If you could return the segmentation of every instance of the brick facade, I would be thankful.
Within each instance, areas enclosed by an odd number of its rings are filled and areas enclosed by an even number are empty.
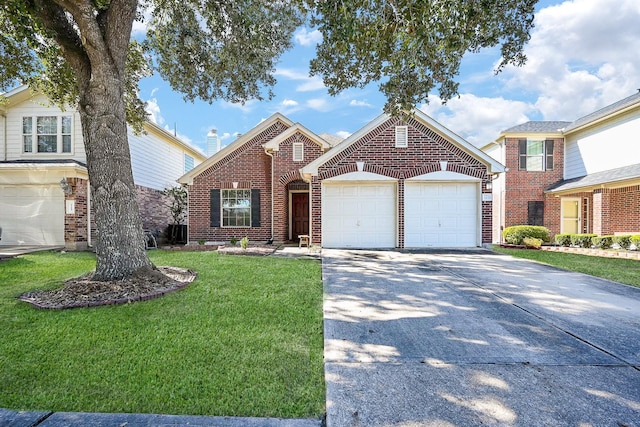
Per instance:
[[[540,201],[544,202],[543,225],[549,229],[552,235],[560,233],[560,201],[557,197],[543,193],[545,189],[563,179],[564,149],[564,138],[554,138],[553,170],[535,171],[519,170],[519,138],[505,138],[504,144],[505,154],[505,165],[510,169],[505,175],[505,190],[504,199],[506,203],[504,215],[504,228],[519,225],[528,225],[528,202]]]
[[[489,179],[487,166],[415,118],[409,118],[406,123],[399,118],[391,118],[369,132],[318,169],[318,176],[314,177],[312,185],[313,233],[314,243],[321,244],[322,229],[321,220],[321,181],[330,178],[358,170],[356,162],[364,162],[363,171],[398,179],[398,247],[404,248],[404,187],[406,179],[441,170],[441,162],[447,161],[447,171],[459,173],[480,179],[482,183],[482,193],[492,193],[485,187]],[[483,201],[481,219],[482,224],[481,233],[483,243],[491,242],[492,226],[492,201]],[[408,148],[395,148],[395,126],[408,125]]]
[[[593,233],[600,235],[612,235],[616,233],[625,233],[636,234],[640,233],[640,185],[612,189],[604,188],[594,190],[593,197],[594,201],[593,206]]]

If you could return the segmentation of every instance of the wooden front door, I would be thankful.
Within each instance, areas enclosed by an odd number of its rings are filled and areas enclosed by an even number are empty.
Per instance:
[[[292,239],[297,241],[299,235],[309,235],[309,193],[291,193],[291,201],[292,199],[291,207]]]

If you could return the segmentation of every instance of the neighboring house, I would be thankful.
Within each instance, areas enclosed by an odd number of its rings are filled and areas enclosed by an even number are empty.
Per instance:
[[[501,229],[515,225],[544,225],[553,233],[590,233],[605,235],[640,232],[640,145],[638,139],[640,132],[640,92],[631,96],[572,122],[529,122],[503,131],[497,140],[485,146],[483,150],[505,165],[509,171],[494,182],[494,225],[493,242],[501,242]]]
[[[4,94],[7,102],[0,105],[0,226],[3,231],[1,245],[63,245],[69,249],[82,249],[91,245],[93,232],[89,182],[79,114],[73,109],[63,111],[49,102],[44,96],[32,93],[25,85]],[[152,123],[145,122],[145,134],[135,135],[130,131],[129,138],[132,166],[144,229],[164,230],[171,221],[171,216],[161,191],[167,187],[176,185],[175,180],[187,171],[204,161],[205,155]]]
[[[189,185],[189,240],[227,241],[247,236],[252,241],[279,241],[295,240],[301,235],[310,235],[312,243],[326,247],[389,248],[452,247],[476,247],[491,240],[491,194],[486,185],[496,175],[504,171],[502,165],[420,111],[406,121],[383,114],[345,140],[330,142],[280,114],[274,115],[179,179],[181,183]]]

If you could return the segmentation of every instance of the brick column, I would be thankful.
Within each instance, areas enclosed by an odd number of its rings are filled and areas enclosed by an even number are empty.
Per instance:
[[[599,235],[607,235],[612,234],[611,215],[611,195],[609,189],[595,189],[593,196],[593,233]]]

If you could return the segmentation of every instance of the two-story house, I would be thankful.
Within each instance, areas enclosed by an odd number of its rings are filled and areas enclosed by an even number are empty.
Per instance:
[[[93,234],[90,190],[79,114],[72,108],[64,110],[52,105],[45,96],[33,92],[25,85],[4,94],[6,102],[0,105],[0,227],[2,231],[0,245],[39,245],[64,246],[69,249],[82,249],[92,245]],[[144,228],[155,231],[165,229],[172,219],[161,190],[176,185],[176,179],[206,159],[204,154],[199,150],[183,142],[170,133],[147,121],[144,125],[145,133],[136,136],[131,130],[128,135],[134,179]]]
[[[504,130],[496,140],[481,149],[505,165],[509,170],[493,182],[494,204],[494,219],[493,242],[501,242],[501,229],[515,225],[544,225],[553,233],[591,233],[602,235],[640,233],[640,126],[640,92],[628,97],[572,122],[529,122]]]

